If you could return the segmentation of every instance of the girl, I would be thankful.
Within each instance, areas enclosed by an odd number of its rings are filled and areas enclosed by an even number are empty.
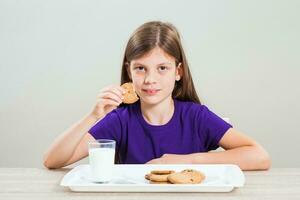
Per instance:
[[[133,104],[127,105],[122,104],[124,89],[118,85],[109,86],[101,90],[97,98],[96,106],[86,116],[59,136],[44,155],[44,165],[48,168],[60,168],[71,164],[89,155],[87,142],[99,139],[112,139],[116,141],[117,146],[116,150],[119,163],[152,164],[194,164],[217,163],[229,163],[236,164],[243,170],[265,170],[270,168],[270,158],[267,152],[258,143],[236,130],[229,124],[212,112],[206,106],[201,104],[196,92],[185,54],[181,44],[179,33],[172,24],[155,21],[143,24],[131,36],[126,47],[121,74],[121,83],[132,82],[140,100]],[[208,152],[220,146],[226,151]]]

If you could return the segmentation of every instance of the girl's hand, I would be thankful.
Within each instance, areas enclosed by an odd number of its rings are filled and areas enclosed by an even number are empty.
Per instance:
[[[121,86],[117,85],[111,85],[102,89],[97,96],[97,99],[96,104],[93,109],[91,113],[91,115],[97,119],[99,119],[105,116],[105,115],[113,110],[119,106],[122,102],[123,98],[123,94],[125,94],[125,91]]]
[[[177,154],[165,154],[161,157],[156,159],[153,159],[147,162],[146,164],[192,164],[193,162],[193,157],[192,159],[193,154],[187,154],[183,155]]]

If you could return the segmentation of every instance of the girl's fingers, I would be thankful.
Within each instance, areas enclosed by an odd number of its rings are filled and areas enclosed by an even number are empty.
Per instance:
[[[110,85],[106,87],[105,87],[98,92],[105,92],[110,91],[110,90],[115,88],[115,89],[119,90],[121,94],[126,90],[121,87],[122,86],[116,85]]]
[[[97,102],[102,104],[114,106],[116,107],[120,105],[120,104],[115,101],[111,99],[102,99],[99,101]]]
[[[125,88],[124,90],[121,86],[115,85],[111,85],[113,86],[109,86],[103,89],[99,92],[100,94],[105,93],[112,92],[119,96],[119,97],[121,100],[126,91],[125,92]]]
[[[126,93],[126,90],[120,86],[117,86],[116,89],[118,89],[121,93],[122,95]]]
[[[112,88],[111,91],[112,92],[117,95],[118,95],[121,100],[123,99],[123,93],[117,88]]]
[[[114,93],[110,92],[110,93],[108,92],[106,93],[104,93],[97,98],[100,99],[110,99],[120,104],[121,102],[122,104],[122,99],[117,95]]]

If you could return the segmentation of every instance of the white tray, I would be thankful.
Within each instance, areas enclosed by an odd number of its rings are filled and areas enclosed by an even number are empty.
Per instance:
[[[63,178],[60,185],[68,187],[73,191],[82,192],[230,192],[236,187],[242,187],[246,181],[243,173],[239,167],[235,165],[229,165],[217,164],[209,165],[205,164],[201,165],[157,165],[125,164],[119,164],[114,166],[114,177],[111,182],[103,184],[90,181],[91,174],[89,165],[79,165],[66,174]],[[143,177],[153,169],[170,169],[178,172],[184,169],[194,169],[202,171],[206,176],[205,180],[199,184],[151,184]]]

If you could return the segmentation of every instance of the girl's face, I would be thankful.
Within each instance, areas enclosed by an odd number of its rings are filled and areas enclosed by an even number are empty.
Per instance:
[[[155,104],[159,103],[168,98],[172,98],[172,92],[174,88],[176,80],[180,80],[181,66],[176,66],[174,58],[166,53],[160,48],[156,47],[143,57],[136,59],[131,61],[130,66],[129,76],[130,76],[134,85],[136,92],[139,96],[142,102],[148,104]]]

